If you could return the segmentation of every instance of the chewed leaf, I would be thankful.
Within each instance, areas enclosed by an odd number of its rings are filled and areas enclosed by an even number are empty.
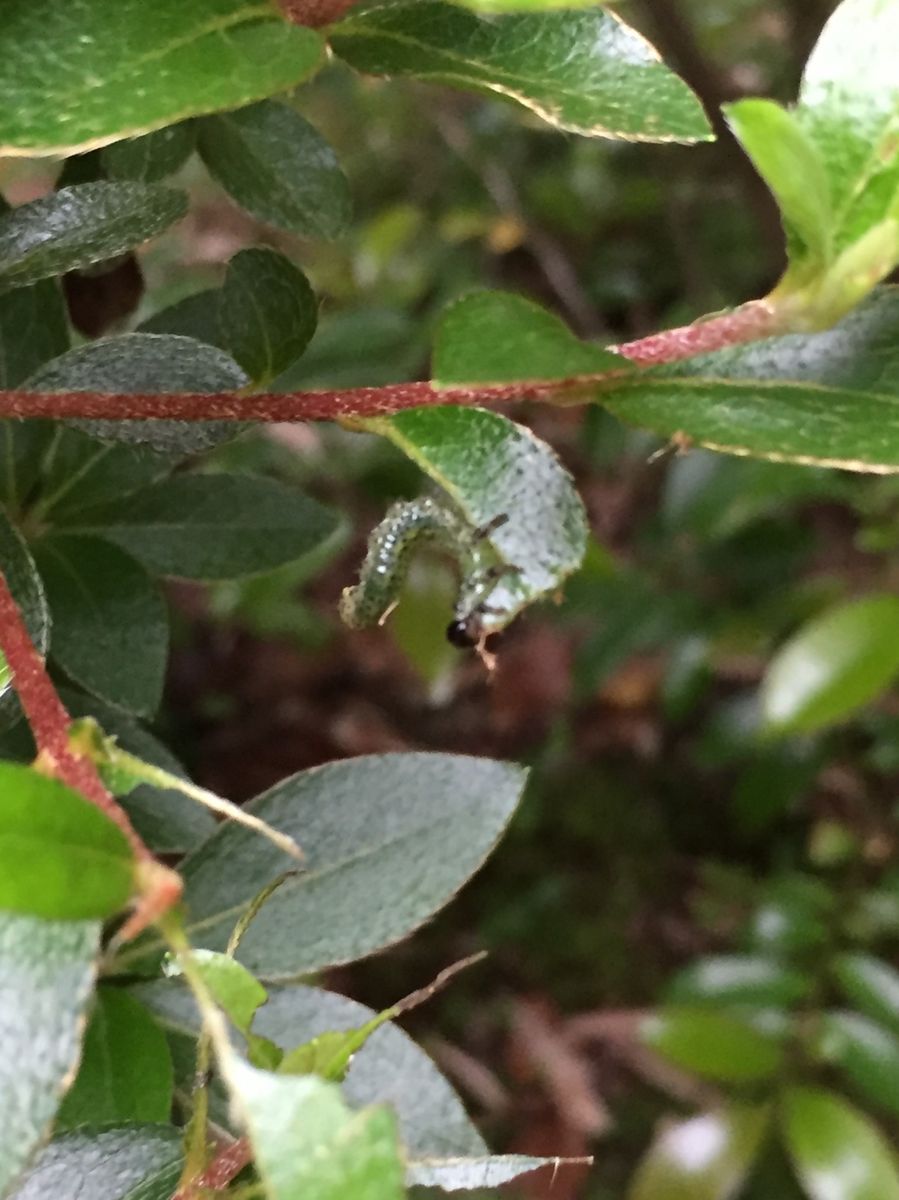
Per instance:
[[[580,566],[586,547],[587,524],[585,511],[571,478],[549,446],[526,429],[497,414],[484,410],[446,406],[408,410],[390,418],[378,418],[364,422],[364,428],[388,438],[444,489],[473,530],[482,530],[499,564],[507,569],[490,590],[483,625],[488,632],[502,629],[529,604],[555,593],[566,578]]]

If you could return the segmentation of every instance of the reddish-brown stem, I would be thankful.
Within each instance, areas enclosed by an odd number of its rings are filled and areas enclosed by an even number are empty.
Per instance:
[[[69,738],[71,719],[48,675],[42,659],[33,642],[4,575],[0,571],[0,646],[12,675],[15,688],[34,736],[42,768],[82,794],[116,823],[128,839],[137,859],[151,859],[150,852],[134,830],[126,814],[103,784],[93,763],[73,751]]]
[[[83,391],[71,392],[36,392],[21,390],[0,390],[0,417],[128,420],[226,420],[256,422],[286,422],[366,418],[389,415],[408,408],[442,404],[469,405],[532,400],[550,401],[613,382],[618,372],[614,371],[557,379],[439,388],[425,381],[373,387],[282,393],[196,393],[136,394]],[[753,301],[728,313],[612,348],[623,357],[641,366],[659,365],[785,332],[783,314],[766,301]]]
[[[213,1159],[199,1177],[180,1188],[173,1196],[171,1200],[194,1200],[205,1191],[224,1190],[244,1168],[252,1162],[253,1156],[248,1138],[241,1138],[218,1147]]]
[[[649,366],[661,365],[772,336],[784,331],[784,314],[768,301],[756,300],[745,304],[736,309],[678,328],[614,347],[615,351],[638,365]]]
[[[336,22],[357,0],[278,0],[280,8],[286,18],[296,24],[317,28]]]

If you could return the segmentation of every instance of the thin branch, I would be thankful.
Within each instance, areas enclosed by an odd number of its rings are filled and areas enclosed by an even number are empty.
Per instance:
[[[627,372],[625,368],[565,378],[439,388],[426,381],[373,387],[279,393],[166,393],[138,394],[85,391],[35,392],[24,390],[0,390],[0,417],[113,420],[247,421],[269,423],[383,417],[409,408],[438,405],[474,405],[532,400],[551,401],[568,396],[568,402],[576,402],[579,393],[589,394],[591,387],[607,386]],[[641,366],[662,364],[792,331],[786,315],[769,302],[757,299],[723,314],[609,349]]]
[[[38,752],[38,761],[41,768],[79,792],[105,813],[125,834],[137,858],[143,860],[151,859],[151,854],[134,829],[124,811],[104,785],[93,763],[74,752],[70,743],[71,719],[47,673],[42,657],[36,649],[4,575],[0,571],[0,646],[12,674],[15,688],[33,733]]]

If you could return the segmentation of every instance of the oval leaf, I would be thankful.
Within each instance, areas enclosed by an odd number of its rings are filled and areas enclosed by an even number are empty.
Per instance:
[[[41,1153],[36,1164],[27,1174],[8,1200],[84,1200],[88,1196],[103,1200],[168,1200],[176,1189],[183,1166],[182,1132],[171,1126],[136,1126],[75,1132],[60,1135]]]
[[[525,777],[521,769],[491,761],[450,755],[415,753],[363,757],[327,765],[291,777],[251,803],[249,811],[302,842],[308,869],[284,882],[253,920],[236,955],[261,978],[293,977],[325,966],[362,957],[405,936],[446,903],[482,863],[509,820],[519,798]],[[295,862],[256,834],[237,826],[222,827],[183,867],[191,940],[196,945],[215,950],[224,949],[232,928],[255,896]]]
[[[726,1004],[771,1006],[790,1005],[804,998],[812,988],[814,982],[799,972],[771,958],[759,956],[708,956],[682,970],[669,987],[666,998],[671,1004],[688,1005],[710,1003],[714,1005]]]
[[[235,107],[291,88],[313,73],[323,61],[325,47],[316,32],[281,20],[272,4],[249,5],[243,0],[160,0],[149,7],[144,0],[117,0],[112,21],[108,0],[76,0],[61,6],[54,0],[32,2],[5,4],[0,36],[0,93],[17,99],[0,110],[0,155],[57,155],[83,150],[165,126],[189,116]]]
[[[380,75],[408,75],[436,83],[494,93],[523,105],[556,127],[581,134],[646,141],[702,141],[712,136],[701,106],[687,86],[663,65],[654,49],[640,35],[603,10],[526,13],[491,18],[481,17],[437,0],[410,0],[355,9],[329,32],[333,49],[359,71]]]
[[[502,629],[528,605],[556,591],[564,580],[580,566],[586,549],[587,527],[585,511],[572,480],[550,447],[524,428],[499,415],[485,410],[445,406],[407,410],[392,417],[364,421],[364,427],[389,439],[447,492],[473,528],[485,527],[502,515],[508,519],[486,536],[499,562],[511,568],[489,593],[489,611],[482,622],[488,630]]]
[[[677,438],[716,450],[780,461],[838,467],[859,472],[895,473],[899,465],[899,288],[882,288],[828,332],[772,338],[750,346],[694,358],[681,363],[619,376],[605,385],[598,399],[620,418],[670,438]]]
[[[101,927],[97,921],[47,921],[32,917],[0,914],[0,1027],[3,1041],[0,1056],[0,1194],[5,1196],[46,1135],[67,1084],[71,1082],[77,1066],[88,1004],[93,990]],[[63,1192],[31,1192],[30,1197],[60,1196]]]
[[[558,317],[519,295],[499,292],[480,292],[462,298],[449,307],[443,316],[436,337],[432,373],[437,387],[465,384],[562,379],[629,367],[628,361],[598,346],[577,339]]]
[[[30,391],[75,391],[143,393],[194,392],[210,393],[241,389],[249,380],[231,357],[219,349],[188,338],[171,335],[134,333],[98,340],[75,349],[47,364],[27,381]],[[81,430],[103,440],[144,444],[165,453],[192,455],[239,434],[242,426],[235,422],[208,421],[190,422],[159,420],[111,420],[72,421]]]
[[[839,1097],[826,1091],[806,1088],[788,1090],[783,1100],[785,1142],[795,1170],[810,1200],[899,1200],[899,1174],[891,1151],[873,1124]]]
[[[319,133],[292,108],[282,103],[265,102],[202,121],[198,130],[198,151],[211,174],[240,206],[262,221],[300,235],[319,238],[336,238],[346,227],[352,214],[349,187],[332,149]]]
[[[0,290],[19,287],[115,257],[163,231],[187,213],[187,199],[184,193],[154,184],[102,181],[65,188],[0,215]]]
[[[657,1137],[638,1169],[628,1194],[628,1200],[732,1200],[747,1176],[759,1151],[768,1124],[769,1112],[765,1107],[734,1106],[719,1111],[706,1113],[666,1126]]]
[[[143,182],[154,182],[174,173],[187,161],[195,147],[195,130],[192,122],[182,122],[133,139],[126,139],[106,147],[100,156],[104,171],[110,179],[137,180]]]
[[[267,571],[304,556],[334,534],[339,525],[336,515],[313,500],[275,480],[219,473],[180,475],[115,502],[76,513],[66,525],[68,531],[99,536],[122,547],[154,573],[194,579],[227,579]]]
[[[859,953],[847,953],[839,956],[834,963],[834,975],[844,995],[861,1011],[899,1033],[899,972],[892,966],[870,955]]]
[[[74,682],[114,705],[144,716],[155,712],[161,696],[168,651],[168,613],[158,587],[142,566],[118,547],[97,538],[68,535],[54,535],[41,539],[35,546],[36,563],[46,589],[54,627],[50,654]]]
[[[875,595],[836,606],[805,625],[778,651],[767,670],[761,689],[762,710],[767,727],[778,732],[796,731],[811,732],[850,716],[854,711],[877,698],[899,672],[899,599],[890,595]]]
[[[894,1115],[899,1115],[899,1038],[872,1021],[852,1012],[831,1012],[823,1015],[821,1025],[815,1040],[820,1057],[831,1063],[854,1085],[865,1101]]]
[[[780,1068],[784,1055],[783,1047],[777,1039],[730,1015],[698,1009],[666,1009],[648,1019],[640,1031],[645,1043],[676,1065],[705,1077],[726,1082],[741,1083],[770,1078]]]
[[[74,1084],[64,1099],[56,1121],[57,1130],[83,1125],[97,1126],[122,1122],[168,1122],[171,1111],[173,1084],[172,1064],[165,1036],[144,1007],[129,994],[117,988],[100,988],[85,1036],[81,1063]]]
[[[122,830],[95,806],[63,784],[25,766],[10,762],[0,762],[0,909],[49,918],[78,919],[110,916],[123,909],[134,891],[132,850]]]

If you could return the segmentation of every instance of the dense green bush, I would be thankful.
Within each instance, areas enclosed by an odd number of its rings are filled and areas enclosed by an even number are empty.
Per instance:
[[[788,265],[765,297],[648,337],[622,317],[637,276],[655,273],[651,307],[661,326],[738,298],[695,276],[686,298],[672,264],[686,230],[659,221],[660,197],[682,192],[681,165],[714,135],[699,99],[638,33],[601,7],[539,0],[394,0],[376,5],[230,0],[7,0],[0,32],[0,266],[0,644],[5,660],[0,808],[0,1029],[0,1196],[186,1199],[219,1192],[281,1200],[386,1200],[415,1192],[494,1189],[548,1163],[530,1155],[493,1155],[432,1062],[392,1021],[432,997],[457,969],[378,1013],[318,986],[318,975],[395,944],[445,906],[488,856],[519,804],[527,772],[475,754],[366,754],[297,773],[240,809],[197,785],[145,724],[158,716],[171,634],[163,578],[210,583],[215,606],[274,629],[303,619],[285,597],[331,562],[348,528],[331,503],[352,478],[357,442],[371,478],[388,461],[390,506],[339,606],[349,626],[379,625],[405,597],[393,635],[434,690],[460,647],[494,669],[496,637],[531,605],[565,594],[555,619],[579,635],[574,694],[590,697],[636,654],[662,651],[661,704],[671,730],[696,725],[688,772],[729,771],[728,836],[761,870],[739,880],[739,914],[717,949],[680,970],[642,1030],[646,1046],[700,1083],[701,1113],[666,1121],[626,1187],[631,1200],[899,1198],[899,1170],[890,1144],[899,1110],[899,901],[888,816],[835,812],[796,822],[795,807],[823,766],[851,753],[886,787],[899,761],[890,706],[872,707],[899,674],[899,603],[893,594],[899,297],[885,282],[899,262],[899,1],[842,0],[810,54],[795,105],[748,97],[724,105],[724,120],[777,200]],[[549,444],[497,408],[528,400],[534,423],[585,408],[578,479],[670,451],[661,488],[623,566],[592,533],[575,481]],[[689,263],[713,260],[723,228],[733,286],[766,291],[777,253],[748,230],[769,204],[751,180],[717,224],[687,223]],[[862,582],[804,574],[809,545],[797,513],[834,503],[852,512],[868,570]],[[185,263],[210,196],[241,230],[224,274]],[[495,255],[523,247],[540,269],[542,305],[512,289],[485,290],[484,245]],[[258,432],[263,423],[329,421],[315,468]],[[716,691],[725,663],[748,653],[767,661],[762,683]],[[428,545],[455,569],[405,579],[410,556]],[[464,109],[416,81],[477,94]],[[300,260],[332,304],[324,319]],[[354,186],[311,117],[339,143]],[[652,155],[674,168],[647,187]],[[615,241],[615,225],[630,218],[640,237]],[[431,382],[405,382],[417,375],[431,346]],[[727,170],[746,171],[732,143]]]

